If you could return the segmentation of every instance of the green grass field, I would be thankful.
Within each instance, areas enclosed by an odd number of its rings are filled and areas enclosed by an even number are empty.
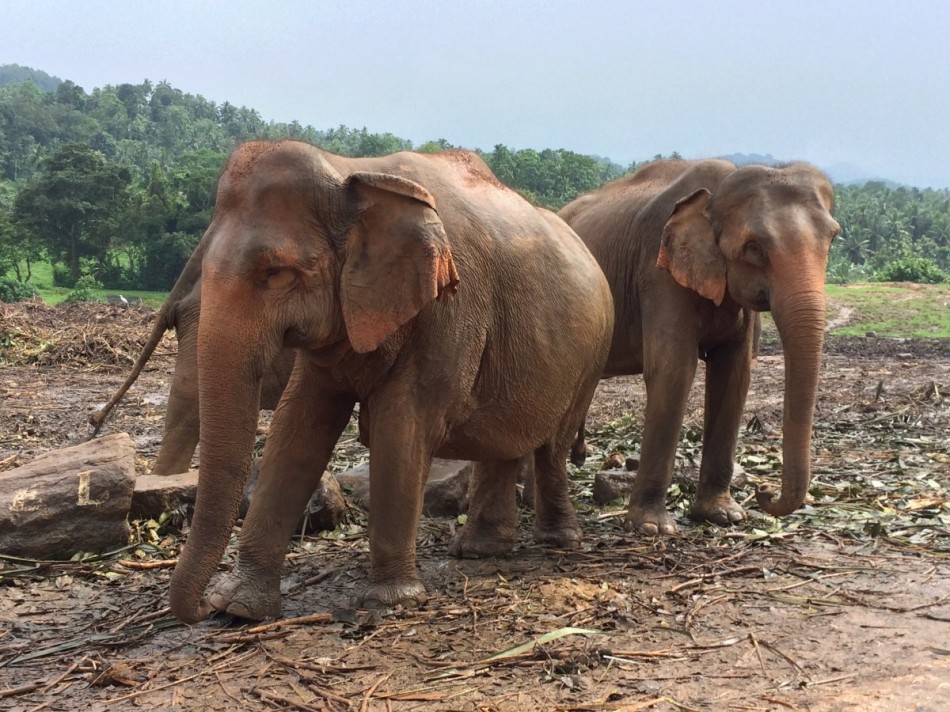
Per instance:
[[[53,305],[65,301],[72,290],[68,288],[53,286],[53,272],[51,263],[43,262],[33,264],[30,284],[34,286],[45,303]],[[131,290],[120,292],[125,297],[135,296],[141,298],[146,305],[155,308],[159,308],[167,296],[167,292]],[[103,289],[92,292],[101,300],[105,300],[106,295],[119,293],[119,290]],[[10,273],[6,275],[14,279],[14,274]]]
[[[828,317],[832,325],[840,321],[841,325],[832,327],[831,334],[866,336],[869,331],[880,337],[901,338],[919,337],[928,338],[950,338],[950,284],[928,285],[908,283],[863,283],[843,286],[829,285],[827,289],[829,306]]]
[[[899,338],[950,338],[950,284],[928,285],[909,283],[862,283],[847,285],[827,285],[828,317],[832,334],[864,336],[871,332],[880,337]],[[41,298],[47,303],[56,304],[65,300],[71,290],[53,286],[52,269],[48,263],[40,263],[33,266],[32,284],[39,290]],[[147,306],[158,308],[167,296],[167,292],[141,291],[122,291],[123,296],[139,296]],[[106,294],[117,294],[118,290],[98,290],[95,294],[104,301]],[[773,328],[770,319],[766,317],[767,328]]]

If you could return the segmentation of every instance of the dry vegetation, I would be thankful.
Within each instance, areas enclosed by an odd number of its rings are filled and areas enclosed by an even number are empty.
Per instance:
[[[354,509],[336,532],[293,541],[284,573],[285,619],[255,627],[221,618],[189,628],[171,619],[165,602],[169,572],[180,545],[180,512],[160,521],[135,522],[135,539],[127,549],[71,562],[38,562],[0,557],[0,708],[22,710],[130,709],[445,710],[777,710],[939,710],[950,705],[950,341],[832,338],[827,345],[815,432],[813,497],[803,510],[779,521],[759,514],[750,495],[759,481],[775,481],[781,468],[782,354],[768,341],[755,369],[739,459],[747,474],[735,495],[749,510],[750,520],[732,529],[690,524],[682,515],[693,488],[702,418],[701,383],[693,391],[671,500],[684,532],[674,539],[643,539],[622,532],[622,502],[601,510],[590,503],[591,482],[598,462],[613,450],[635,456],[644,396],[639,378],[606,380],[595,398],[592,464],[574,474],[573,485],[586,539],[579,552],[543,551],[530,542],[530,514],[525,512],[522,542],[509,559],[456,561],[445,554],[456,520],[425,519],[420,526],[420,568],[432,598],[422,609],[371,613],[352,608],[351,598],[366,580],[365,514]],[[2,305],[0,323],[0,471],[24,463],[40,452],[76,442],[88,434],[87,418],[123,379],[148,330],[152,312],[95,305]],[[103,431],[127,431],[136,439],[143,473],[157,450],[175,343],[171,336]],[[349,462],[362,454],[349,446],[341,456]],[[222,566],[233,564],[233,547]]]

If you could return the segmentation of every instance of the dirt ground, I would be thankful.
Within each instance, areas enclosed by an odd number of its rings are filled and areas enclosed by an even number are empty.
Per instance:
[[[0,557],[0,710],[161,709],[246,710],[949,710],[950,706],[950,354],[950,342],[828,338],[814,439],[814,478],[809,504],[781,521],[760,514],[751,495],[759,482],[777,483],[780,471],[783,359],[768,333],[755,368],[738,458],[745,471],[734,492],[750,519],[729,529],[693,524],[685,516],[698,462],[702,415],[702,369],[693,390],[670,499],[683,533],[675,538],[642,538],[622,531],[622,501],[600,509],[591,502],[592,479],[605,454],[636,456],[644,394],[640,378],[615,379],[602,383],[593,403],[590,464],[571,475],[586,541],[578,552],[545,551],[531,543],[530,512],[524,512],[521,542],[510,558],[460,562],[445,553],[456,519],[423,519],[419,532],[419,566],[431,599],[420,609],[371,613],[352,608],[352,598],[367,579],[366,515],[354,508],[336,532],[294,540],[285,565],[283,620],[254,626],[220,617],[189,628],[171,619],[166,602],[169,572],[180,542],[177,520],[133,523],[135,541],[123,551],[72,562],[39,562]],[[0,471],[25,463],[37,454],[80,441],[88,435],[87,419],[122,381],[153,317],[147,308],[0,306]],[[102,432],[128,431],[139,447],[139,472],[146,472],[159,444],[175,346],[171,335]],[[333,466],[344,467],[362,454],[350,447]],[[233,542],[221,570],[233,565]]]

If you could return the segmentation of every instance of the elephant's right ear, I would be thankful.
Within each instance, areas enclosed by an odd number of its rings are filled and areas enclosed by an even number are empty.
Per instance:
[[[713,301],[718,306],[722,304],[726,290],[726,259],[716,243],[715,234],[706,210],[711,193],[703,187],[677,202],[671,216],[664,226],[656,266],[668,271],[677,283],[696,292],[702,296]]]
[[[358,216],[349,229],[346,242],[346,256],[341,275],[341,299],[344,322],[350,343],[359,354],[373,351],[399,328],[410,320],[429,302],[452,295],[459,281],[445,229],[436,209],[434,198],[422,185],[398,176],[378,173],[354,173],[346,180],[345,189]]]

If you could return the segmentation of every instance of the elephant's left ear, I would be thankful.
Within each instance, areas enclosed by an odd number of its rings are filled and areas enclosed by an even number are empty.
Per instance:
[[[696,292],[702,296],[713,301],[718,307],[725,297],[727,272],[725,257],[716,243],[715,234],[706,211],[710,195],[709,191],[703,188],[678,201],[671,216],[664,226],[656,266],[668,271],[679,284]]]
[[[346,179],[345,192],[359,216],[347,234],[346,256],[341,275],[341,299],[343,316],[349,340],[355,350],[361,354],[372,351],[430,302],[453,294],[459,281],[446,233],[432,196],[422,185],[395,175],[375,173],[354,173]]]

